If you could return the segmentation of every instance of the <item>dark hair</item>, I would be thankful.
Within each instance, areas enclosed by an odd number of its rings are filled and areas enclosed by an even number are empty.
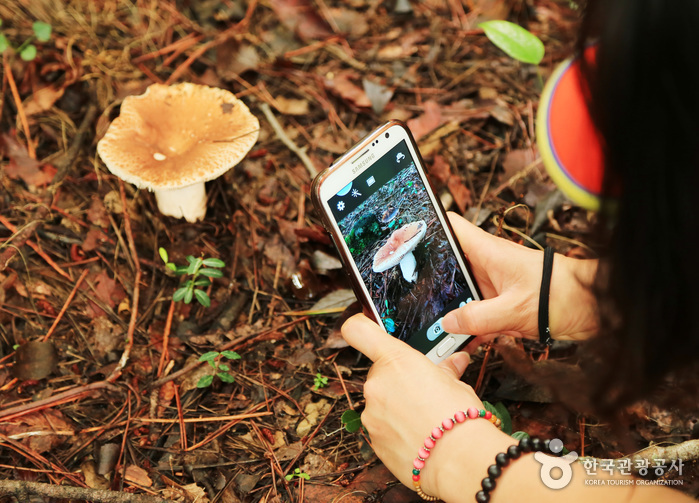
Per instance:
[[[600,265],[595,288],[600,308],[601,332],[595,343],[607,365],[598,376],[596,403],[608,411],[642,396],[658,386],[672,373],[675,385],[686,378],[696,378],[696,366],[699,360],[699,219],[696,214],[699,195],[699,67],[696,61],[696,52],[699,45],[699,3],[695,0],[588,0],[578,45],[579,54],[589,42],[598,42],[595,64],[584,65],[583,72],[593,119],[603,139],[605,164],[604,199],[600,213],[599,232],[608,236],[608,250]]]

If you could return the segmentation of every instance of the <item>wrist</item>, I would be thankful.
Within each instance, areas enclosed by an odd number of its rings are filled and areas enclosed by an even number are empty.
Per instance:
[[[549,313],[549,324],[553,338],[559,340],[584,340],[596,334],[598,330],[598,318],[596,298],[592,289],[598,265],[598,260],[584,260],[567,257],[557,254],[554,261],[550,292]]]
[[[432,452],[423,472],[423,489],[427,494],[438,496],[446,502],[459,501],[470,501],[481,488],[480,483],[497,453],[501,452],[513,443],[510,436],[502,432],[489,421],[480,419],[468,421],[454,427]]]

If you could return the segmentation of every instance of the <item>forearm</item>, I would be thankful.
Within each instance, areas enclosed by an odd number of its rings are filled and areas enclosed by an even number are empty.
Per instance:
[[[612,485],[607,483],[603,475],[590,477],[579,463],[572,462],[573,475],[569,484],[562,489],[556,490],[546,487],[542,481],[541,474],[542,467],[531,452],[511,462],[496,480],[496,488],[491,494],[491,503],[530,502],[545,503],[576,502],[615,503],[620,502],[647,503],[659,501],[677,503],[694,501],[681,493],[665,487],[649,486],[636,486],[632,478],[617,477],[621,482]],[[514,439],[488,424],[474,422],[470,432],[462,425],[449,432],[450,439],[444,443],[442,452],[435,452],[438,466],[431,467],[432,459],[427,464],[425,471],[432,469],[436,472],[433,488],[446,503],[473,503],[477,492],[481,489],[481,480],[486,477],[488,467],[494,463],[496,454],[506,451],[508,447],[517,443]],[[557,476],[554,470],[553,477]]]

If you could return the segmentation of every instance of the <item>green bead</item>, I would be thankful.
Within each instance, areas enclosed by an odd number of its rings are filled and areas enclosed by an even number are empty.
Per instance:
[[[413,469],[412,473],[415,475],[419,475],[420,474],[420,470],[416,469]]]
[[[481,409],[479,412],[479,417],[485,417],[486,411],[487,410]]]

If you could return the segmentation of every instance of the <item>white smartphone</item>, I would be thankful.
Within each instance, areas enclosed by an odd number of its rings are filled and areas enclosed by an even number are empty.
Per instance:
[[[427,355],[434,362],[439,362],[468,342],[470,334],[450,334],[443,331],[441,321],[446,313],[474,300],[480,300],[480,295],[461,251],[457,244],[445,213],[430,185],[416,144],[407,126],[398,121],[391,121],[376,129],[315,178],[312,189],[313,202],[338,250],[355,292],[365,311],[387,332]]]

